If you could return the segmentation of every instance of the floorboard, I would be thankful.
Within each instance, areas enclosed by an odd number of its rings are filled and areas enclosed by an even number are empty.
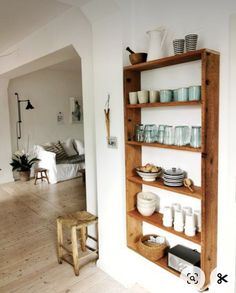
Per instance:
[[[126,289],[102,271],[96,267],[95,263],[90,263],[81,268],[79,277],[75,277],[72,267],[66,263],[59,265],[57,261],[56,252],[56,220],[57,216],[67,213],[85,209],[86,205],[85,188],[81,177],[71,180],[52,185],[45,182],[34,185],[32,180],[28,182],[16,182],[0,185],[0,229],[1,233],[0,242],[0,293],[72,293],[76,292],[85,293],[110,293],[114,292],[119,293],[127,292],[138,293],[148,292],[137,286],[131,289]]]

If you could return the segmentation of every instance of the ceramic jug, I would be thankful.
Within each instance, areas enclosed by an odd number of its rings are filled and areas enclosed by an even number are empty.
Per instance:
[[[158,29],[148,31],[147,33],[149,36],[149,47],[148,52],[147,61],[158,59],[164,57],[163,46],[165,40],[167,35],[167,31],[165,28],[161,27],[157,28]]]

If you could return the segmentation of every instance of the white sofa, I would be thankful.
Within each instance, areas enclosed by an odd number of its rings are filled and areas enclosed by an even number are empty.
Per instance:
[[[48,175],[50,183],[52,184],[77,177],[81,175],[80,170],[85,169],[84,150],[83,143],[80,141],[72,139],[69,139],[61,143],[68,157],[60,161],[56,161],[56,153],[51,151],[46,150],[44,149],[53,145],[53,143],[48,143],[44,145],[34,145],[34,153],[40,160],[38,163],[38,167],[44,168],[48,170]]]

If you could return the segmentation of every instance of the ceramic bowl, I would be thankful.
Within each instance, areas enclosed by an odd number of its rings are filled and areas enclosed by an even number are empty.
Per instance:
[[[149,192],[139,192],[137,195],[137,202],[141,204],[149,204],[156,203],[157,199],[157,197],[155,193]]]
[[[157,172],[143,172],[136,170],[137,174],[145,181],[147,181],[151,182],[156,180],[156,178],[161,176],[161,171]]]
[[[138,205],[137,204],[137,208],[140,214],[142,214],[144,216],[151,216],[155,211],[155,207],[156,209],[155,205],[152,207],[145,207]]]

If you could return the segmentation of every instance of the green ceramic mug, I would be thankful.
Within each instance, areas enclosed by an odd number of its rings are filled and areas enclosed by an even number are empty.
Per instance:
[[[192,101],[199,101],[201,98],[201,86],[192,86],[190,87],[189,88],[189,100]]]
[[[184,87],[183,88],[179,88],[178,91],[178,101],[188,101],[188,92],[189,92],[188,88]]]
[[[164,90],[160,90],[160,102],[171,102],[173,97],[173,91],[168,89]]]

